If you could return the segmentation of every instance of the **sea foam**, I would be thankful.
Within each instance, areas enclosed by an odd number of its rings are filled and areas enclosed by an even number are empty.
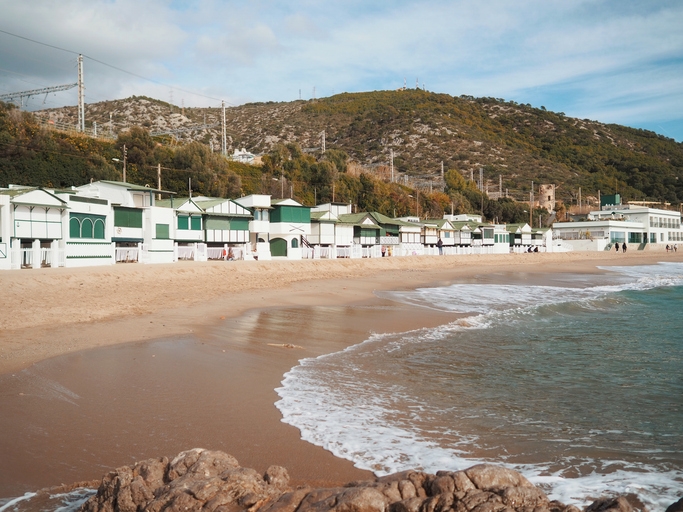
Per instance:
[[[499,463],[520,471],[534,483],[543,487],[553,499],[583,505],[588,497],[634,493],[655,510],[664,508],[678,499],[676,491],[683,485],[683,468],[657,465],[657,454],[652,454],[653,463],[616,460],[602,462],[586,460],[565,461],[551,460],[529,464],[507,461],[512,459],[501,452],[494,460],[476,456],[479,440],[477,433],[459,431],[458,423],[438,425],[440,412],[425,404],[424,397],[414,396],[403,383],[400,375],[391,375],[395,368],[382,369],[382,363],[366,369],[363,361],[414,356],[409,350],[417,344],[437,344],[459,339],[457,335],[518,324],[523,328],[527,317],[539,320],[539,310],[545,309],[545,314],[575,314],[582,311],[593,313],[601,308],[630,307],[629,297],[621,292],[637,292],[683,285],[683,264],[665,264],[653,266],[605,268],[616,278],[587,286],[531,286],[523,284],[457,284],[440,288],[427,288],[406,292],[386,292],[377,295],[405,304],[469,314],[466,318],[432,329],[420,329],[404,333],[375,334],[363,342],[338,353],[303,360],[285,376],[278,393],[281,398],[276,404],[283,416],[283,421],[300,429],[302,438],[379,475],[417,468],[428,472],[463,469],[479,462]],[[580,432],[567,425],[562,426],[565,438],[550,425],[542,425],[553,433],[548,442],[560,445],[585,444],[589,449],[604,436],[619,437],[626,434],[617,430]],[[424,379],[431,378],[428,366],[416,356],[415,367],[424,370]],[[572,464],[593,469],[568,476]],[[514,417],[515,424],[521,428],[535,420]],[[461,420],[478,420],[482,412],[477,410],[472,418],[462,415]],[[648,437],[650,433],[628,432],[631,437]]]

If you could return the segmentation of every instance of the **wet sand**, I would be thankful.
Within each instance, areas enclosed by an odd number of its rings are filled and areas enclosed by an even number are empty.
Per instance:
[[[0,448],[0,497],[16,496],[42,487],[98,478],[114,467],[195,447],[223,450],[236,456],[242,465],[263,471],[271,464],[286,466],[295,484],[331,485],[372,476],[299,439],[299,430],[282,423],[274,405],[282,375],[301,359],[336,351],[366,339],[371,332],[394,332],[449,322],[454,315],[411,308],[372,297],[373,290],[401,289],[514,272],[537,282],[545,272],[598,272],[596,265],[637,264],[668,260],[683,261],[683,254],[649,253],[631,255],[566,253],[562,254],[395,258],[359,261],[187,263],[154,266],[124,265],[103,268],[12,271],[0,274],[3,331],[0,335]]]

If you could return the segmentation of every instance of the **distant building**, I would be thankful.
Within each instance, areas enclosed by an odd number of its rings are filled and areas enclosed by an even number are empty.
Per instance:
[[[614,243],[622,243],[633,244],[637,249],[654,248],[662,248],[667,244],[683,242],[683,230],[681,226],[681,213],[676,211],[650,208],[633,205],[613,205],[605,204],[605,195],[602,199],[603,205],[602,210],[590,212],[585,221],[575,222],[555,222],[553,226],[554,236],[566,242],[573,250],[586,251],[610,249]],[[612,196],[606,202],[620,202],[620,198]]]
[[[538,205],[540,208],[544,208],[550,212],[554,212],[556,204],[555,195],[555,184],[543,184],[539,186],[538,199]]]
[[[247,151],[244,147],[241,149],[236,149],[231,157],[232,160],[242,163],[251,164],[255,162],[256,155]]]

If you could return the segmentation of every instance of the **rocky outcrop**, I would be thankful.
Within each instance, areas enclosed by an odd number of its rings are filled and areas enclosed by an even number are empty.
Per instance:
[[[577,507],[550,500],[545,494],[517,472],[493,465],[481,464],[463,471],[439,472],[435,475],[416,471],[407,471],[368,481],[352,482],[343,487],[318,489],[303,487],[291,489],[286,468],[271,466],[263,476],[252,469],[240,467],[235,458],[222,452],[194,449],[181,453],[170,462],[167,458],[153,459],[116,469],[104,477],[97,492],[80,508],[84,512],[200,511],[213,512],[506,512],[580,512]],[[630,512],[634,509],[626,498],[598,500],[586,508],[586,512]]]

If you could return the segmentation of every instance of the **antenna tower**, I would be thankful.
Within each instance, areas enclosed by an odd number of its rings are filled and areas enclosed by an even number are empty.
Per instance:
[[[223,156],[227,156],[227,149],[226,128],[225,107],[225,103],[226,102],[222,101],[222,152]]]

